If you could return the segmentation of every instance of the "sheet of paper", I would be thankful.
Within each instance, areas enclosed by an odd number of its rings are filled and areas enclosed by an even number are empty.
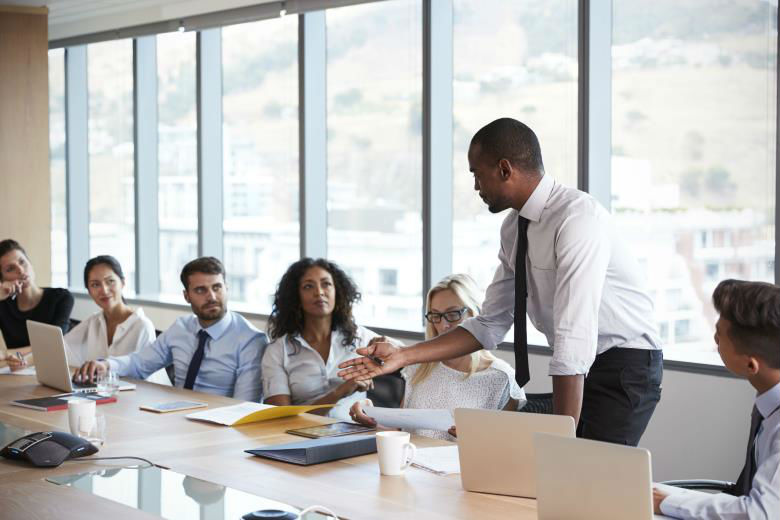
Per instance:
[[[11,371],[9,366],[4,367],[0,368],[0,375],[25,375],[23,376],[32,375],[36,375],[35,366],[28,367],[17,371]]]
[[[185,416],[190,419],[210,422],[227,426],[234,426],[278,418],[291,416],[310,411],[315,409],[332,407],[333,405],[276,406],[251,402],[245,402],[237,405],[222,407],[193,413]]]
[[[413,429],[426,429],[446,431],[456,423],[450,410],[442,409],[416,409],[396,408],[364,407],[364,413],[376,420],[379,425],[390,428]]]
[[[457,445],[426,448],[418,448],[412,463],[413,466],[433,472],[440,475],[459,474],[460,470],[458,449]]]
[[[244,417],[258,411],[273,408],[273,406],[251,402],[246,402],[236,405],[216,408],[188,414],[186,418],[205,421],[229,426]]]

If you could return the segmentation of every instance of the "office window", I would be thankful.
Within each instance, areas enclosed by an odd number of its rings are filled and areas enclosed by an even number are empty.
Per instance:
[[[421,40],[421,2],[417,0],[396,0],[327,10],[328,196],[328,257],[353,273],[365,301],[355,310],[359,323],[421,331],[422,298],[421,173],[422,169],[421,104],[422,73]],[[381,269],[398,269],[398,285],[389,294],[385,294],[378,274]]]
[[[757,0],[722,2],[708,0],[643,2],[639,0],[615,0],[613,34],[612,209],[624,237],[637,255],[645,256],[647,283],[674,298],[656,299],[656,315],[666,336],[665,357],[719,363],[712,336],[717,317],[711,303],[711,294],[718,281],[732,277],[773,282],[775,197],[776,70],[777,6]]]
[[[90,256],[110,254],[117,258],[123,267],[128,288],[133,291],[135,270],[134,207],[133,66],[133,51],[132,40],[119,40],[88,45],[87,53],[89,112],[88,123],[90,218],[89,232]],[[81,270],[84,266],[71,266],[72,269]]]
[[[300,256],[299,233],[298,95],[297,17],[288,16],[278,19],[225,27],[222,31],[223,77],[224,220],[223,224],[226,265],[232,266],[228,274],[242,285],[231,286],[231,299],[251,303],[253,312],[270,313],[272,297],[283,272]],[[256,262],[246,262],[235,257],[239,251],[254,250]],[[231,246],[238,241],[242,245],[241,249]]]
[[[577,0],[566,0],[519,2],[508,0],[455,0],[453,35],[453,182],[454,186],[453,217],[453,271],[471,275],[483,289],[489,285],[498,262],[500,225],[507,213],[491,214],[474,189],[473,177],[469,170],[467,154],[471,138],[481,127],[498,118],[509,117],[522,121],[533,129],[540,141],[546,173],[567,186],[577,187],[577,104],[578,100],[577,17]],[[547,345],[545,337],[534,329],[529,320],[529,343]]]
[[[51,187],[51,222],[52,226],[51,241],[51,285],[57,287],[68,287],[67,226],[66,203],[65,122],[65,88],[64,49],[54,49],[49,51],[49,132]]]
[[[184,264],[196,257],[198,236],[197,129],[196,94],[196,32],[175,33],[157,35],[159,142],[159,214],[160,248],[160,293],[179,296],[181,289],[179,274]]]

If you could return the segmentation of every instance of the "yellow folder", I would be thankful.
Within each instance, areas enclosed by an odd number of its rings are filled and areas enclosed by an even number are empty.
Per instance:
[[[334,407],[334,404],[314,405],[300,405],[276,406],[251,402],[245,403],[192,413],[186,416],[189,419],[204,421],[227,426],[235,426],[268,420],[296,415],[318,409]]]

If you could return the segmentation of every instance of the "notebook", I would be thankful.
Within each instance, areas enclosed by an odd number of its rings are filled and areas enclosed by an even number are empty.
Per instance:
[[[68,405],[68,401],[74,398],[94,400],[99,405],[118,401],[116,397],[92,393],[93,394],[73,393],[46,397],[11,401],[12,405],[43,411],[54,411],[67,409]]]
[[[344,437],[328,437],[278,445],[272,445],[250,450],[244,452],[257,456],[300,465],[310,465],[373,453],[377,452],[375,434],[368,435],[355,435]]]

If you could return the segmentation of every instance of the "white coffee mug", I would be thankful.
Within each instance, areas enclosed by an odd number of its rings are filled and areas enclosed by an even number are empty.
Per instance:
[[[410,442],[410,435],[408,432],[396,431],[384,431],[376,433],[376,439],[380,473],[384,475],[394,476],[403,474],[403,472],[412,462],[416,453],[416,446]]]
[[[92,400],[82,399],[72,399],[68,401],[68,413],[69,427],[72,434],[81,437],[86,437],[93,428],[95,422],[96,408],[96,402]]]

